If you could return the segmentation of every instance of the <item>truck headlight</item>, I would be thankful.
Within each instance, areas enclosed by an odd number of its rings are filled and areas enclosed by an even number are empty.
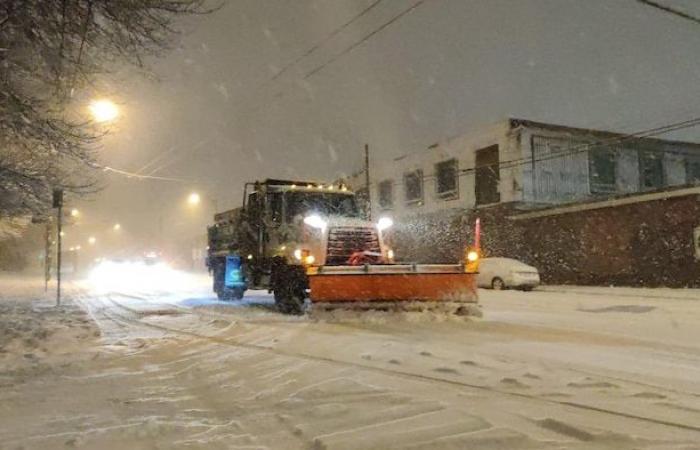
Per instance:
[[[377,223],[377,230],[382,231],[389,228],[394,225],[393,224],[393,220],[391,218],[387,217],[381,217]]]
[[[305,224],[318,229],[323,230],[327,227],[327,222],[318,215],[314,214],[315,215],[310,215],[304,218],[304,222]]]
[[[310,255],[310,251],[307,249],[296,249],[293,253],[295,258],[300,261],[304,262],[308,259]]]

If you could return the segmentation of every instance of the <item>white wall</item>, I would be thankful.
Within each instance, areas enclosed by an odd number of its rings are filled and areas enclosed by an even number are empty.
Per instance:
[[[494,145],[499,145],[500,179],[499,191],[501,202],[549,203],[556,204],[588,199],[591,195],[588,152],[588,144],[613,139],[587,130],[557,129],[527,125],[511,128],[509,119],[470,133],[440,142],[435,145],[389,161],[372,161],[370,172],[371,176],[372,213],[374,217],[389,215],[397,217],[427,214],[453,209],[469,209],[475,207],[475,152]],[[617,153],[615,194],[637,193],[640,189],[639,156],[635,143],[615,144],[611,141],[610,145]],[[659,143],[652,141],[644,144],[646,148],[660,151],[669,150],[664,155],[664,176],[667,187],[686,184],[685,154],[695,153],[700,159],[700,149],[684,143]],[[460,173],[458,184],[459,195],[456,199],[447,200],[439,198],[436,193],[435,163],[457,158]],[[422,203],[410,205],[405,202],[404,174],[422,168],[424,178]],[[379,183],[388,179],[393,181],[393,207],[383,211],[379,205]],[[532,162],[533,138],[551,139],[554,147],[536,155]],[[349,182],[355,189],[364,186],[364,174]],[[549,157],[556,154],[558,144],[563,155],[557,158]]]
[[[506,121],[485,128],[481,130],[441,142],[434,147],[414,152],[390,161],[374,161],[370,169],[372,189],[372,204],[373,216],[388,215],[397,217],[421,214],[428,214],[447,209],[460,208],[473,208],[475,204],[474,179],[475,151],[494,145],[499,145],[499,159],[504,160],[519,157],[519,149],[515,148],[516,137],[509,134],[509,127]],[[458,178],[458,197],[450,200],[441,199],[437,196],[435,164],[453,158],[457,159],[460,174]],[[405,200],[404,174],[422,168],[424,177],[423,186],[423,204],[408,205]],[[499,189],[501,193],[501,201],[512,201],[522,195],[513,188],[521,185],[516,179],[519,175],[519,169],[501,170],[501,181]],[[382,210],[379,206],[379,183],[388,179],[393,180],[393,207],[389,210]],[[465,172],[464,169],[472,169]]]

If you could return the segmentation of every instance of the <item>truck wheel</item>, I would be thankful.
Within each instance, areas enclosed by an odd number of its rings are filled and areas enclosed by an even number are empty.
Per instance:
[[[306,289],[307,283],[306,274],[303,267],[287,265],[282,260],[277,260],[273,262],[271,274],[271,286],[274,296],[276,305],[280,312],[287,314],[302,314],[304,311],[304,303],[306,296]]]
[[[221,300],[225,300],[224,275],[224,270],[220,265],[216,265],[213,271],[213,289],[217,296]]]
[[[244,290],[240,288],[236,288],[232,291],[232,295],[234,299],[239,300],[243,299],[244,295]]]
[[[296,286],[284,286],[274,291],[275,304],[282,313],[296,315],[302,314],[304,310],[304,306],[305,294],[304,290]]]

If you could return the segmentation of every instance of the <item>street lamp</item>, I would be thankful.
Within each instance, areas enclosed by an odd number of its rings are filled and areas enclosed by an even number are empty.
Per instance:
[[[70,214],[72,217],[76,217],[80,214],[78,209],[74,208],[72,210],[71,208]]]
[[[94,236],[90,236],[88,239],[88,243],[91,245],[95,245],[96,241],[96,238]]]
[[[115,223],[117,224],[114,224],[113,229],[115,231],[119,231],[121,229],[121,225],[119,223]]]
[[[90,113],[95,121],[99,123],[103,123],[112,121],[117,118],[119,114],[119,110],[116,104],[110,100],[106,99],[96,99],[91,102],[89,106]]]
[[[187,201],[189,205],[194,206],[199,205],[201,201],[201,198],[199,194],[195,192],[189,194]]]
[[[211,196],[207,191],[202,195],[197,192],[191,192],[187,198],[187,204],[191,207],[195,207],[199,206],[202,202],[206,200],[210,205],[214,211],[218,211],[218,203],[216,197]]]

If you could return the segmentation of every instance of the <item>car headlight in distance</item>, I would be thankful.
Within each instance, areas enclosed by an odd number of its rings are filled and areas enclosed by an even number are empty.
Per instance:
[[[391,218],[387,217],[381,217],[377,223],[377,228],[380,232],[381,231],[385,230],[393,226],[393,221]]]
[[[304,218],[304,222],[305,224],[317,229],[323,230],[327,227],[327,222],[318,215],[314,214],[315,215],[310,215]]]

